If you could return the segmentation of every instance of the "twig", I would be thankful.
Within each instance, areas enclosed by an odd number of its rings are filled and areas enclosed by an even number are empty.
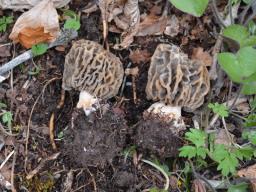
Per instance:
[[[34,176],[35,175],[42,169],[47,162],[53,160],[57,159],[60,154],[60,152],[59,152],[57,153],[56,153],[50,156],[45,159],[42,160],[36,168],[29,173],[28,174],[26,177],[27,180],[32,179]]]
[[[211,68],[209,74],[211,80],[216,80],[218,76],[217,75],[217,62],[218,62],[217,58],[218,54],[220,51],[223,40],[223,36],[222,38],[221,34],[219,34],[217,40],[213,49],[213,62],[211,66]]]
[[[50,118],[49,125],[49,130],[50,140],[53,150],[57,150],[57,147],[54,140],[54,123],[55,115],[56,114],[52,113]]]
[[[1,164],[0,167],[0,171],[6,163],[14,153],[15,151],[14,149],[6,158]]]
[[[212,10],[216,17],[217,21],[221,27],[226,27],[225,23],[224,23],[223,19],[219,13],[216,2],[216,0],[212,0],[211,6]]]
[[[250,8],[255,1],[256,0],[251,0],[249,4],[245,7],[241,14],[239,22],[240,24],[244,24],[244,20],[247,13]]]
[[[7,63],[0,67],[0,75],[3,75],[10,70],[24,62],[34,57],[31,50],[29,50],[27,51],[13,59]],[[61,34],[54,42],[49,44],[49,48],[55,47],[56,46],[63,45],[67,43],[71,40],[77,37],[77,32],[73,30],[65,30],[67,29],[63,30]]]
[[[4,132],[2,133],[8,136],[16,136],[19,134],[13,134],[6,131],[1,123],[0,124],[0,132]]]
[[[193,164],[191,160],[189,160],[192,170],[194,176],[198,179],[204,181],[210,190],[214,192],[217,192],[213,187],[204,176],[201,175],[196,172]]]
[[[29,118],[28,123],[26,135],[25,153],[24,169],[26,173],[27,171],[26,167],[27,167],[28,151],[28,143],[29,139],[30,129],[31,120],[34,109],[40,98],[44,92],[47,86],[52,82],[58,79],[59,79],[59,77],[55,77],[51,79],[50,79],[44,86],[42,91],[37,98],[33,106],[32,107]]]
[[[150,165],[158,170],[162,173],[166,180],[166,181],[165,185],[164,190],[168,191],[169,186],[170,182],[169,177],[163,169],[159,166],[155,164],[150,161],[143,159],[142,160],[143,162]]]
[[[11,188],[12,192],[16,192],[16,190],[14,184],[14,174],[16,161],[17,155],[16,149],[14,152],[12,165],[11,178]]]
[[[229,12],[230,20],[231,24],[234,24],[234,20],[232,12],[232,0],[229,0],[228,4]]]

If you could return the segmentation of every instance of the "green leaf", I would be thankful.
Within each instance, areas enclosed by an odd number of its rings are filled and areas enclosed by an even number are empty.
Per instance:
[[[170,0],[171,3],[178,9],[182,11],[193,15],[197,17],[201,16],[204,12],[207,7],[209,0]]]
[[[248,25],[248,29],[251,35],[256,35],[256,25],[254,21],[252,20],[250,21],[249,21]]]
[[[247,95],[251,95],[256,94],[256,80],[255,82],[243,83],[242,89],[241,93],[242,91],[242,94]]]
[[[4,16],[0,18],[0,32],[5,32],[8,25],[12,23],[13,21],[13,17],[11,16],[5,17],[7,16]]]
[[[246,159],[244,160],[249,160],[253,157],[254,151],[255,150],[251,147],[245,147],[237,149],[234,151],[234,153],[238,159],[239,158],[241,160]]]
[[[249,34],[250,35],[248,31],[247,32],[247,28],[241,25],[235,24],[229,26],[223,30],[223,34],[224,36],[236,41],[241,45],[242,42],[243,44],[244,39],[248,38]]]
[[[70,19],[66,20],[66,21],[64,25],[64,28],[67,29],[72,29],[77,31],[78,30],[79,30],[81,25],[79,20],[75,19]]]
[[[231,173],[232,174],[236,171],[236,167],[237,167],[239,162],[238,161],[235,155],[231,153],[230,154],[226,156],[220,161],[219,162],[219,166],[218,164],[217,170],[221,170],[221,172],[223,176],[227,176]]]
[[[184,146],[179,149],[180,151],[179,156],[182,157],[186,157],[191,158],[196,157],[197,152],[196,147],[192,146]]]
[[[238,167],[238,160],[235,154],[230,152],[226,149],[224,145],[221,145],[217,144],[214,151],[212,157],[215,158],[213,159],[219,163],[217,170],[220,170],[223,176],[228,176],[229,173],[233,174],[236,170],[237,165]]]
[[[4,103],[0,102],[0,109],[3,108],[7,108],[7,105]]]
[[[207,150],[206,148],[200,147],[196,149],[196,153],[197,155],[198,156],[204,159],[206,158]]]
[[[34,56],[38,56],[43,54],[47,51],[48,47],[48,45],[44,43],[40,43],[36,45],[33,45],[31,50],[32,50],[33,57]]]
[[[256,73],[256,49],[255,49],[251,47],[245,47],[240,49],[237,53],[238,54],[227,53],[229,52],[224,53],[220,53],[218,56],[218,61],[224,71],[228,74],[232,81],[239,83],[243,82],[247,78]]]
[[[197,129],[190,129],[190,131],[185,133],[185,135],[186,139],[190,141],[197,147],[202,147],[200,146],[204,147],[206,138],[207,138],[207,136],[205,132],[201,130]]]
[[[229,113],[228,111],[228,107],[222,104],[215,103],[213,104],[214,103],[209,103],[208,107],[213,110],[214,113],[220,115],[222,117],[228,117]]]
[[[247,192],[249,189],[249,187],[247,183],[240,183],[236,185],[231,185],[228,190],[227,192]]]
[[[11,127],[11,124],[13,119],[12,118],[13,114],[11,112],[7,111],[8,112],[4,112],[2,116],[2,119],[3,123],[7,124],[8,127]]]

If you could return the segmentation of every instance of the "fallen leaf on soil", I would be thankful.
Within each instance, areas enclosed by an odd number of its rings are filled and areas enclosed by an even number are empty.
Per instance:
[[[131,52],[129,56],[130,60],[135,64],[144,63],[146,63],[150,61],[151,55],[146,49],[144,50],[136,49],[136,50]]]
[[[226,146],[230,146],[232,144],[232,140],[231,142],[227,134],[227,132],[223,129],[219,129],[221,130],[218,130],[216,135],[215,138],[214,143],[217,144],[222,144]],[[234,138],[234,135],[230,133],[231,138]]]
[[[17,42],[21,43],[24,47],[29,48],[30,48],[34,45],[43,42],[49,42],[55,40],[59,33],[59,24],[58,15],[56,10],[51,0],[43,0],[43,1],[39,3],[34,7],[28,11],[24,13],[19,17],[14,26],[12,32],[9,37],[11,39],[15,42]]]
[[[33,7],[41,2],[41,0],[0,0],[0,8],[3,9],[11,9],[17,11],[15,10],[20,10],[29,9]],[[66,5],[71,1],[69,0],[52,0],[53,3],[56,8],[60,8],[65,6]]]
[[[243,102],[245,103],[242,103],[238,105],[235,107],[239,112],[240,113],[245,114],[245,115],[250,113],[250,107],[248,102]]]
[[[252,187],[254,192],[256,192],[256,164],[253,164],[255,165],[249,166],[246,168],[242,169],[237,172],[237,175],[240,177],[244,177],[250,180]]]
[[[150,13],[146,16],[141,18],[142,22],[139,24],[139,28],[138,31],[137,36],[143,36],[152,35],[158,33],[163,33],[166,27],[167,23],[167,17],[163,17],[159,16],[159,11],[160,13],[161,9],[159,6],[154,6],[150,11]]]
[[[203,48],[199,47],[198,48],[194,48],[193,51],[192,55],[192,59],[197,60],[198,60],[202,61],[205,65],[206,66],[211,66],[213,58],[212,57],[209,53],[203,50]]]
[[[0,45],[0,57],[7,57],[11,56],[10,50],[10,46],[8,45]]]
[[[201,180],[197,179],[196,178],[193,182],[193,187],[195,192],[207,192],[206,189],[205,185],[204,184]]]

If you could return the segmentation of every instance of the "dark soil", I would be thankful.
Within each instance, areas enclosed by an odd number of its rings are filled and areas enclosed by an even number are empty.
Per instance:
[[[95,166],[103,167],[107,163],[111,163],[114,158],[125,147],[126,137],[128,127],[123,117],[117,115],[110,110],[105,111],[104,114],[92,114],[87,118],[82,110],[79,111],[75,110],[72,115],[72,119],[64,134],[65,140],[65,145],[63,148],[63,154],[66,155],[69,162],[82,167],[89,166]],[[98,116],[102,115],[102,117]]]

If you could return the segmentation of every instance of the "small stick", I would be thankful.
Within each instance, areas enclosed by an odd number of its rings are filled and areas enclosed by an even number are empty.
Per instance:
[[[52,113],[50,118],[49,125],[49,130],[50,140],[53,150],[56,150],[57,148],[57,147],[54,140],[54,123],[55,115],[56,114]]]
[[[33,56],[31,49],[16,57],[7,63],[0,67],[0,75],[4,75],[5,73],[19,65],[24,62],[34,57]],[[63,45],[67,43],[71,40],[77,37],[77,31],[72,30],[68,30],[64,29],[58,38],[53,42],[49,44],[49,48],[55,47],[56,46]]]
[[[15,166],[17,157],[17,153],[15,150],[14,152],[12,165],[11,178],[11,188],[12,192],[16,192],[18,190],[15,189],[14,182],[14,176]]]
[[[15,151],[14,149],[6,158],[2,163],[0,166],[0,171],[6,163],[14,153]]]
[[[32,179],[34,176],[35,175],[44,167],[47,162],[53,160],[57,159],[60,154],[60,152],[53,154],[45,159],[43,159],[35,169],[28,173],[28,175],[26,177],[27,180]]]

